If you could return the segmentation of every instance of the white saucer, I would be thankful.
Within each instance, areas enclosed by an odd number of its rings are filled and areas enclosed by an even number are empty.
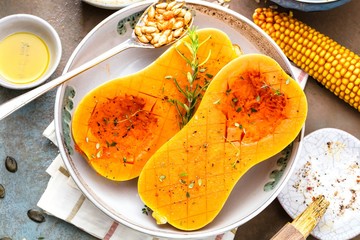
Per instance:
[[[285,186],[278,197],[281,204],[288,214],[293,218],[299,215],[312,202],[314,198],[322,194],[331,203],[326,212],[312,233],[313,236],[321,240],[330,239],[338,240],[345,239],[349,239],[360,234],[360,140],[356,138],[348,133],[341,130],[329,128],[325,128],[316,131],[306,136],[303,141],[303,147],[301,151],[299,160],[290,179]]]

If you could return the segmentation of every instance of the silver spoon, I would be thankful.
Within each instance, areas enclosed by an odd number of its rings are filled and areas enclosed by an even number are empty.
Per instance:
[[[166,5],[175,6],[177,2],[173,1],[165,2],[160,1],[152,4],[148,7],[140,18],[133,32],[131,38],[89,61],[57,78],[29,91],[10,100],[0,105],[0,121],[18,109],[52,89],[58,86],[74,77],[113,56],[129,48],[152,48],[170,45],[177,41],[187,33],[187,29],[189,29],[193,22],[193,17],[192,13],[187,25],[183,27],[183,31],[178,36],[171,39],[167,37],[167,41],[162,41],[159,45],[160,36],[157,36],[157,41],[152,43],[149,41],[148,44],[143,36],[147,35],[151,35],[151,33],[146,33],[145,35],[139,36],[139,29],[143,29],[149,32],[153,30],[146,25],[149,21],[148,14],[152,15],[158,4],[162,7]]]

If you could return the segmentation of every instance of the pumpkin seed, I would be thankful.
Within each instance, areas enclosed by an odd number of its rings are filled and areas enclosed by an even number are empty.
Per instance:
[[[156,8],[164,9],[169,5],[165,2],[161,3],[160,3],[156,5]]]
[[[184,6],[184,2],[180,2],[182,3],[178,3],[174,5],[171,9],[171,10],[175,10],[183,7]]]
[[[180,14],[182,10],[182,9],[179,8],[174,10],[174,15],[176,16]]]
[[[170,10],[178,3],[175,1],[173,1],[169,3],[168,4],[166,7],[166,10]]]
[[[173,33],[173,35],[175,38],[180,37],[184,30],[183,28],[178,28],[180,29],[176,29]]]
[[[186,24],[188,24],[191,20],[192,19],[192,15],[190,11],[187,11],[184,16],[185,25]]]
[[[30,219],[36,222],[40,223],[45,221],[45,217],[42,212],[39,211],[34,209],[29,209],[31,210],[28,210],[27,214]]]
[[[153,7],[151,7],[148,12],[148,17],[152,19],[154,18],[155,14],[155,8]]]
[[[174,12],[172,11],[166,11],[163,13],[164,19],[168,20],[174,17]]]
[[[175,22],[175,23],[173,27],[173,29],[176,29],[174,30],[178,29],[183,28],[184,24],[184,22],[182,21],[179,21]]]
[[[11,156],[7,156],[5,160],[5,166],[8,171],[14,173],[16,172],[18,168],[17,169],[17,164],[16,160],[12,157]]]
[[[3,185],[1,183],[0,186],[0,198],[4,198],[5,196],[5,189]]]

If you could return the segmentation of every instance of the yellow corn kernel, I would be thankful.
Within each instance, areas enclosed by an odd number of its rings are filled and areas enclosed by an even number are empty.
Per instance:
[[[333,67],[332,67],[329,69],[329,73],[333,76],[335,73],[336,69]]]
[[[335,78],[340,79],[341,79],[341,74],[339,72],[335,72],[334,75]]]
[[[326,70],[330,70],[331,68],[331,64],[327,62],[326,62],[324,66]]]
[[[354,85],[353,89],[352,87],[353,93],[355,93],[360,89],[359,86]]]
[[[258,8],[253,15],[254,22],[264,30],[271,28],[275,33],[270,35],[284,52],[289,59],[304,70],[315,79],[320,82],[337,96],[355,108],[360,112],[360,56],[351,51],[328,37],[307,25],[299,21],[290,14],[282,13],[270,8]],[[262,20],[265,24],[259,24]]]
[[[337,66],[336,64],[335,70],[339,72],[340,70],[341,72],[342,67],[341,63],[340,65],[339,63]]]
[[[341,79],[338,79],[336,82],[336,86],[340,86],[342,82]]]

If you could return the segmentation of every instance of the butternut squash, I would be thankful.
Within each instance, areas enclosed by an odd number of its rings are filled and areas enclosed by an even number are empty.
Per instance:
[[[307,101],[304,93],[297,83],[281,69],[279,65],[271,58],[260,54],[243,55],[227,64],[211,82],[195,114],[185,127],[166,143],[152,156],[144,167],[139,177],[138,184],[138,191],[142,200],[153,212],[153,216],[159,224],[166,222],[181,230],[195,230],[203,227],[212,221],[221,210],[237,181],[254,165],[269,158],[282,150],[295,139],[304,124],[307,114]]]
[[[156,150],[180,130],[178,115],[174,105],[168,100],[175,99],[183,100],[184,96],[179,92],[174,82],[166,77],[172,75],[182,87],[187,85],[186,73],[190,68],[179,52],[187,56],[191,55],[183,44],[189,39],[185,37],[169,49],[150,65],[139,72],[107,82],[88,93],[81,101],[74,112],[72,120],[72,134],[76,150],[80,152],[97,173],[105,177],[117,181],[124,181],[137,177],[150,156],[154,154]],[[215,76],[220,69],[230,61],[239,55],[226,34],[219,30],[209,28],[196,31],[200,40],[208,39],[200,48],[198,53],[199,61],[203,61],[208,58],[210,52],[210,57],[203,67],[207,71],[199,73],[197,81],[202,85],[211,80],[211,76]]]

